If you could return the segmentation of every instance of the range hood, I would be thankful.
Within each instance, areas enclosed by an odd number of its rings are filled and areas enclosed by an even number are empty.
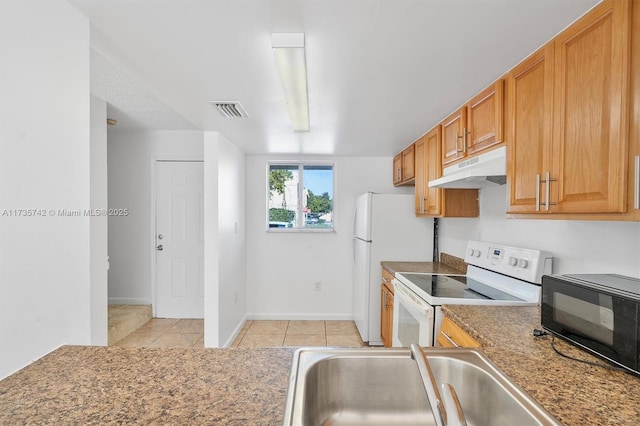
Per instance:
[[[441,188],[480,188],[495,185],[501,185],[506,183],[506,146],[501,147],[445,168],[441,178],[430,181],[427,186]]]

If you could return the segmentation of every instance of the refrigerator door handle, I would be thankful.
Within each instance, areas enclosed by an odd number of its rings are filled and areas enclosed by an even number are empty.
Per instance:
[[[355,237],[357,232],[356,225],[357,227],[357,222],[358,210],[357,203],[354,210],[353,221],[352,232],[352,236]]]
[[[355,269],[356,263],[356,242],[355,238],[352,238],[352,270]]]

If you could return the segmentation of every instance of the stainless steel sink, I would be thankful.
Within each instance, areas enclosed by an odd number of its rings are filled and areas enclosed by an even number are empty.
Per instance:
[[[436,424],[418,368],[408,349],[402,348],[385,349],[379,348],[346,349],[336,348],[301,348],[294,354],[284,421],[285,425],[432,425]],[[423,348],[437,382],[451,384],[455,388],[468,425],[560,425],[557,421],[522,390],[514,384],[478,350],[462,348],[453,349],[433,348]]]

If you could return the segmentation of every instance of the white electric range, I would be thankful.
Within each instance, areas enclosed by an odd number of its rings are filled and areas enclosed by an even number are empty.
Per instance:
[[[477,241],[469,241],[464,261],[469,265],[465,275],[398,272],[393,281],[394,293],[393,346],[409,346],[412,342],[424,346],[433,346],[441,325],[443,316],[440,306],[445,304],[474,305],[538,305],[540,301],[542,275],[552,274],[552,257],[550,252]]]

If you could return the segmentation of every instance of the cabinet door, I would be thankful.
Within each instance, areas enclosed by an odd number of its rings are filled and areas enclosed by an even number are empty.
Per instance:
[[[551,211],[568,213],[609,212],[624,212],[626,208],[626,178],[628,147],[628,88],[630,57],[630,12],[631,2],[605,0],[582,19],[555,38],[555,61],[554,132],[552,153],[553,161],[551,176]]]
[[[402,181],[402,152],[394,157],[393,164],[393,181],[394,185],[399,185]]]
[[[629,142],[630,140],[629,169],[628,180],[629,184],[628,197],[629,212],[628,219],[640,221],[640,5],[637,1],[634,5],[632,21],[632,44],[631,48],[632,54],[630,93],[633,94],[631,98],[630,126]]]
[[[430,216],[439,216],[441,213],[442,194],[443,190],[439,188],[432,188],[428,187],[428,182],[441,177],[442,173],[441,150],[441,127],[437,126],[424,136],[425,143],[426,167],[427,169],[424,193],[425,199],[423,205],[426,214]]]
[[[402,181],[408,181],[414,179],[415,175],[414,160],[414,146],[413,144],[408,147],[402,152]]]
[[[461,145],[463,134],[463,130],[466,125],[466,107],[462,107],[444,120],[441,125],[442,129],[442,164],[445,165],[463,157],[465,152],[461,149]]]
[[[501,78],[492,85],[488,87],[468,102],[467,107],[467,120],[466,129],[463,129],[462,148],[465,155],[471,155],[495,145],[503,143],[503,130],[504,96],[503,91],[504,83]]]
[[[546,192],[542,187],[545,174],[549,169],[551,139],[552,135],[553,65],[553,43],[550,43],[523,61],[509,73],[507,85],[508,99],[508,141],[507,158],[509,182],[509,213],[534,213],[540,210],[540,203]]]
[[[381,287],[381,335],[384,347],[392,347],[392,334],[393,312],[393,294],[388,290],[387,286],[383,284]]]
[[[481,347],[480,343],[467,333],[460,327],[447,317],[445,317],[442,322],[441,327],[436,340],[440,346],[447,347]]]
[[[414,143],[415,165],[415,216],[421,216],[425,215],[425,209],[426,191],[428,187],[427,172],[427,159],[425,137],[423,137]]]

